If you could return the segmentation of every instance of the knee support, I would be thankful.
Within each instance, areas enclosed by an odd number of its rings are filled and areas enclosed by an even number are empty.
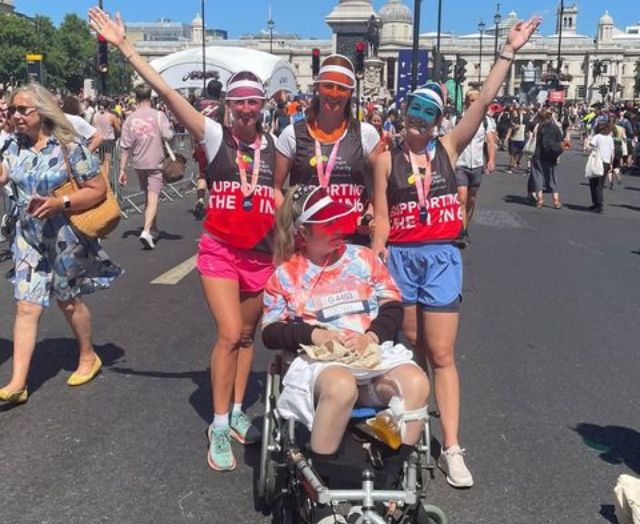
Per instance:
[[[406,431],[406,423],[415,421],[426,422],[428,419],[428,409],[427,405],[413,410],[407,410],[405,406],[405,400],[394,395],[389,403],[389,410],[396,421],[400,429],[401,437],[404,439]]]

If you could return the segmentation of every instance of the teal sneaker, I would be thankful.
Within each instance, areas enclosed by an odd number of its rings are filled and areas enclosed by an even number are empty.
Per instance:
[[[230,418],[231,436],[243,445],[250,445],[258,442],[261,437],[260,432],[251,422],[248,416],[245,413],[241,412],[232,412]]]
[[[210,440],[208,454],[208,462],[210,467],[217,471],[230,471],[236,469],[236,461],[233,455],[230,438],[232,430],[228,427],[216,428],[210,427],[208,432]]]

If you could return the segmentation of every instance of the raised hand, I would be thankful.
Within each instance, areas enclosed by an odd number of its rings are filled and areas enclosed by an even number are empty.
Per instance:
[[[115,16],[113,21],[106,12],[96,7],[90,9],[88,13],[89,19],[89,24],[91,28],[105,38],[108,42],[117,47],[120,47],[126,39],[125,27],[119,12]]]
[[[507,37],[507,45],[511,46],[516,52],[526,44],[542,22],[542,18],[538,16],[534,16],[526,22],[519,22],[511,28]]]

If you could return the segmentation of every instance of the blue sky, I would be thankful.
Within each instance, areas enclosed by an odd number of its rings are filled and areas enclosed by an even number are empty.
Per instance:
[[[272,6],[273,18],[276,23],[275,30],[283,32],[296,32],[302,36],[324,38],[330,37],[330,31],[323,18],[337,5],[337,0],[242,0],[238,3],[227,0],[206,0],[206,16],[207,26],[228,30],[231,37],[266,28],[269,5]],[[126,21],[150,21],[165,17],[177,21],[189,22],[200,9],[200,0],[103,0],[106,9],[113,11],[120,10]],[[637,23],[640,19],[637,0],[611,0],[604,2],[593,0],[579,1],[578,32],[594,36],[598,20],[606,6],[619,28]],[[489,24],[495,12],[495,2],[472,0],[443,0],[443,30],[457,33],[474,31],[480,18]],[[50,16],[57,24],[66,13],[72,11],[84,16],[89,6],[98,4],[96,0],[14,0],[18,10],[27,14],[44,14]],[[501,2],[501,10],[504,14],[514,9],[522,17],[534,14],[542,15],[544,19],[542,33],[553,33],[555,28],[554,13],[558,2],[553,0],[510,0]],[[421,31],[435,30],[437,0],[422,0]],[[386,0],[373,0],[374,8],[380,8]],[[403,0],[413,9],[413,0]],[[573,4],[572,0],[566,0],[565,5]],[[530,5],[535,5],[536,9],[532,10]]]

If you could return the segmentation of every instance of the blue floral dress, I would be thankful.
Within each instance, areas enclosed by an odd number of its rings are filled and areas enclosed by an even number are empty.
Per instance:
[[[96,240],[86,238],[73,228],[64,214],[57,214],[43,220],[35,218],[26,211],[33,195],[51,196],[55,189],[67,182],[68,173],[61,145],[55,137],[51,137],[41,151],[35,151],[24,136],[15,135],[4,155],[4,164],[17,190],[17,202],[18,220],[15,239],[12,248],[15,271],[13,282],[15,299],[45,306],[49,305],[51,297],[63,302],[108,287],[124,271],[112,262]],[[67,144],[68,159],[72,173],[79,185],[99,175],[99,167],[96,157],[90,153],[86,147],[78,143]]]

